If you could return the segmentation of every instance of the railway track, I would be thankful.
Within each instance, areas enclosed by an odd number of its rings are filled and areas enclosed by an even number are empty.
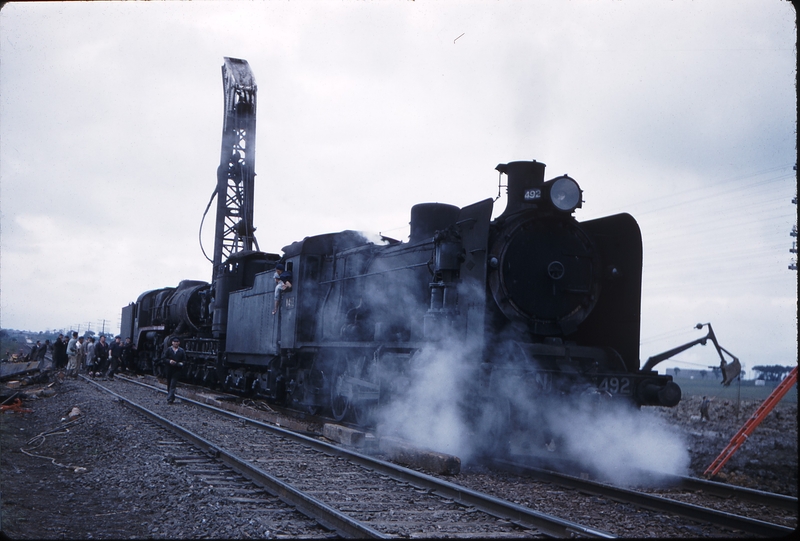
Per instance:
[[[785,536],[795,530],[797,517],[797,499],[691,478],[674,478],[669,489],[632,491],[546,470],[539,470],[516,462],[495,465],[541,484],[528,487],[528,494],[521,499],[512,487],[508,492],[496,488],[504,483],[495,483],[490,491],[500,503],[507,499],[514,502],[510,508],[493,509],[494,503],[470,501],[471,488],[402,468],[403,476],[381,471],[380,475],[393,476],[400,485],[446,498],[458,507],[446,508],[431,505],[438,527],[467,510],[470,515],[480,512],[488,512],[506,522],[476,522],[472,532],[426,532],[420,535],[463,536],[475,535],[485,537],[490,531],[499,536],[541,535],[556,536],[610,536],[605,526],[609,522],[619,525],[615,535],[640,535],[644,532],[665,537],[673,534],[718,536],[741,535]],[[405,503],[415,499],[396,495],[401,508],[409,511],[405,518],[399,518],[390,501],[385,504],[373,502],[373,494],[395,494],[395,487],[363,485],[356,495],[356,500],[368,499],[375,504],[372,509],[345,503],[349,497],[340,488],[356,480],[350,472],[337,477],[341,480],[337,491],[344,500],[346,508],[368,514],[391,513],[375,522],[378,534],[409,536],[416,529],[424,528],[426,514],[415,511]],[[329,470],[310,468],[313,459],[300,458],[299,467],[314,472],[304,486],[296,472],[285,472],[280,476],[306,488],[312,495],[323,500],[332,490],[318,486]],[[322,453],[332,453],[344,460],[355,460],[361,468],[375,468],[367,464],[372,458],[301,436],[303,444],[322,448]],[[219,409],[220,414],[233,418],[239,425],[273,432],[277,428]],[[248,459],[258,464],[290,464],[303,454],[289,458],[258,456]],[[578,501],[583,513],[559,512],[559,503],[565,500]],[[563,523],[552,526],[537,524],[540,515],[552,515],[564,516]],[[162,386],[146,386],[151,397],[163,392]],[[535,520],[526,515],[520,516],[517,508],[535,512]],[[461,475],[458,481],[470,486],[470,475]],[[277,429],[281,437],[295,439],[295,435]],[[387,534],[388,523],[403,527]],[[509,487],[520,484],[520,480],[510,480]],[[185,404],[203,405],[183,398]],[[619,520],[612,517],[614,513],[621,513]],[[544,498],[531,495],[546,494]]]
[[[614,537],[607,532],[545,514],[427,475],[213,407],[184,398],[170,406],[165,403],[162,390],[151,386],[133,385],[125,380],[93,384],[160,425],[172,431],[218,463],[274,495],[343,537],[458,537],[462,538],[547,537]],[[198,407],[213,411],[214,415],[198,415]],[[197,459],[190,457],[178,457],[190,464]],[[214,474],[211,478],[216,479],[227,474]]]
[[[285,503],[281,498],[271,493],[216,458],[184,439],[176,438],[165,438],[157,442],[167,460],[177,467],[182,467],[210,490],[215,490],[221,493],[223,502],[236,507],[237,512],[250,513],[254,520],[259,521],[267,532],[276,530],[274,525],[290,521],[303,532],[303,537],[311,539],[325,539],[331,537],[330,530],[311,519],[290,504]],[[163,430],[170,430],[167,426]]]
[[[797,498],[718,483],[691,477],[658,475],[659,485],[672,485],[667,488],[634,490],[512,461],[494,460],[494,466],[534,479],[572,488],[581,492],[605,497],[661,513],[668,513],[705,523],[765,537],[781,537],[794,532],[797,524]],[[731,512],[734,507],[738,513]],[[743,512],[747,515],[737,514]]]

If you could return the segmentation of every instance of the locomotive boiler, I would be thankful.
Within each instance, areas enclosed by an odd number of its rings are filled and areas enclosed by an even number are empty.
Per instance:
[[[420,203],[411,209],[409,239],[403,242],[385,237],[373,242],[354,230],[307,237],[282,248],[281,253],[260,252],[255,241],[252,212],[256,86],[245,60],[226,58],[223,70],[226,109],[220,167],[217,172],[217,221],[212,283],[185,281],[177,287],[146,292],[123,310],[123,333],[134,337],[142,369],[152,369],[172,335],[181,337],[190,362],[185,377],[236,392],[260,396],[284,405],[366,425],[383,406],[415,384],[410,371],[423,369],[431,354],[457,354],[468,377],[461,379],[474,408],[486,404],[508,411],[507,382],[531,398],[587,393],[626,400],[636,405],[676,406],[682,393],[671,377],[640,369],[639,350],[642,255],[641,233],[635,219],[626,213],[578,223],[573,212],[583,204],[579,183],[565,174],[545,181],[545,165],[536,161],[515,161],[496,166],[507,186],[506,209],[493,220],[494,200],[488,199],[463,207],[440,203]],[[279,262],[289,272],[291,288],[276,293],[276,268]]]

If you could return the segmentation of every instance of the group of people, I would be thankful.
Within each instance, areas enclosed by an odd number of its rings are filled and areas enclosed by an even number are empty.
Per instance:
[[[136,348],[131,339],[127,337],[123,343],[120,336],[116,336],[112,342],[108,343],[105,335],[101,335],[97,341],[93,336],[84,337],[73,331],[69,339],[60,333],[52,345],[48,339],[43,345],[38,340],[27,357],[31,361],[37,360],[43,361],[48,350],[52,351],[53,369],[58,370],[65,370],[67,377],[76,378],[79,373],[85,373],[94,378],[112,379],[120,371],[131,371],[135,369]],[[180,338],[174,337],[170,340],[171,346],[166,348],[162,361],[165,369],[168,391],[167,403],[174,403],[177,384],[186,360],[185,350],[180,345]]]
[[[101,335],[97,341],[93,336],[84,337],[73,331],[69,340],[65,339],[64,335],[60,333],[52,346],[53,367],[57,370],[65,370],[67,377],[76,378],[79,372],[88,374],[91,378],[100,377],[111,379],[121,370],[132,371],[135,367],[135,347],[130,338],[126,338],[124,344],[119,335],[109,345],[105,335]],[[37,350],[37,354],[43,359],[50,341]]]

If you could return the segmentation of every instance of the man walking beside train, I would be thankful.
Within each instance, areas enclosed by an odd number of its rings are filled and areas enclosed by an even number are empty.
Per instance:
[[[172,404],[175,399],[175,394],[179,377],[186,358],[184,349],[180,347],[180,339],[174,336],[171,341],[171,347],[168,348],[165,355],[165,373],[167,381],[168,391],[167,403]]]

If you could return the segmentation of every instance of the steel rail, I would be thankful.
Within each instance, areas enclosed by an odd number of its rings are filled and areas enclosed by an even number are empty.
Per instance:
[[[790,511],[798,511],[798,497],[780,494],[694,477],[677,475],[659,471],[635,468],[637,475],[643,479],[642,483],[648,482],[666,485],[670,487],[702,492],[724,498],[735,498],[740,500]],[[538,468],[556,472],[579,471],[580,465],[573,460],[559,459],[547,456],[536,455],[535,459],[538,464]],[[507,460],[519,466],[524,466],[530,463],[532,456],[516,455]]]
[[[728,528],[737,529],[748,533],[770,537],[785,536],[796,530],[794,528],[763,521],[666,498],[576,477],[566,474],[515,463],[494,458],[493,463],[504,469],[531,476],[539,480],[551,482],[585,492],[591,493],[659,512],[669,512],[692,519]]]
[[[86,380],[115,397],[122,403],[136,411],[163,427],[177,434],[205,452],[224,463],[230,468],[255,483],[327,528],[346,538],[365,538],[388,539],[392,537],[382,533],[332,508],[313,497],[272,476],[266,472],[250,464],[213,443],[124,397],[88,378],[81,376]]]
[[[741,486],[727,484],[705,479],[646,470],[641,470],[641,473],[655,480],[668,483],[670,486],[693,491],[698,491],[724,498],[735,498],[740,500],[790,511],[798,511],[798,498],[792,496],[763,491]]]
[[[179,399],[238,420],[245,424],[249,424],[302,443],[327,454],[341,457],[361,466],[422,489],[428,490],[440,496],[477,509],[493,516],[509,521],[526,528],[534,528],[546,535],[554,537],[582,537],[615,538],[611,533],[589,527],[550,515],[451,483],[407,468],[306,436],[191,399],[179,395]],[[125,379],[133,383],[163,392],[163,390],[145,383]]]

